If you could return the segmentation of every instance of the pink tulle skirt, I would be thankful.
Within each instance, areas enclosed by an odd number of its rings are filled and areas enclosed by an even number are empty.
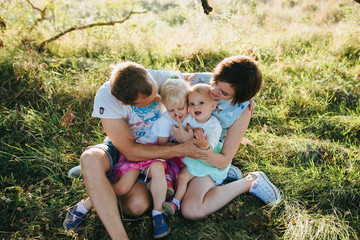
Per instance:
[[[152,159],[144,161],[139,162],[135,162],[127,161],[121,153],[118,161],[115,165],[111,167],[109,174],[110,182],[113,184],[117,182],[122,175],[134,169],[141,170],[145,169],[150,166],[153,162],[157,161],[161,161],[164,165],[165,169],[165,172],[169,172],[170,176],[174,182],[178,177],[180,170],[184,165],[183,161],[181,160],[185,157],[177,157],[165,160],[161,159]],[[152,144],[150,145],[154,145],[156,144]]]

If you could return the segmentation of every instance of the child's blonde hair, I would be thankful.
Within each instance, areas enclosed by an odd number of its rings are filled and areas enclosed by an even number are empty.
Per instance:
[[[192,86],[189,91],[189,94],[193,93],[197,93],[205,96],[206,97],[205,99],[209,101],[216,101],[216,100],[210,97],[211,86],[207,84],[203,83],[199,83],[197,84]]]
[[[160,91],[161,100],[162,104],[166,107],[176,107],[183,106],[187,101],[188,91],[189,93],[190,88],[189,84],[184,79],[179,77],[180,76],[175,76],[166,80],[162,85]]]

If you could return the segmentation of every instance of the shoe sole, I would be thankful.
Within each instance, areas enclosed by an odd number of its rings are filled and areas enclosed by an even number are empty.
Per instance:
[[[69,211],[67,211],[65,218],[65,220],[63,222],[63,227],[65,231],[71,231],[76,233],[79,229],[79,227],[80,227],[82,223],[81,223],[75,228],[70,228],[72,229],[67,228],[66,224],[69,217]]]
[[[65,218],[65,220],[63,222],[63,227],[65,230],[66,231],[70,231],[70,229],[68,229],[66,225],[68,217],[69,217],[69,212],[67,211]]]
[[[162,205],[164,211],[169,215],[174,216],[175,214],[175,210],[170,203],[166,202],[165,201]]]
[[[259,175],[260,176],[264,179],[267,184],[271,187],[274,192],[276,199],[274,202],[267,204],[269,205],[273,205],[277,203],[281,200],[281,196],[279,191],[277,187],[271,182],[265,174],[264,172],[260,171],[258,171]]]
[[[69,170],[68,175],[69,178],[74,179],[78,178],[82,175],[81,168],[80,166],[76,166]]]
[[[155,239],[158,239],[164,237],[169,234],[171,230],[170,226],[169,225],[168,231],[162,234],[157,236],[153,235],[154,240]]]

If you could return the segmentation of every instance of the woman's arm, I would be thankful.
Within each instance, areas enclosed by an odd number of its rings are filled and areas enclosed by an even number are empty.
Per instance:
[[[246,108],[239,118],[238,118],[228,130],[223,146],[221,153],[210,152],[208,157],[200,159],[205,163],[221,169],[225,169],[231,162],[237,151],[242,139],[249,124],[251,117],[251,112],[249,108]]]

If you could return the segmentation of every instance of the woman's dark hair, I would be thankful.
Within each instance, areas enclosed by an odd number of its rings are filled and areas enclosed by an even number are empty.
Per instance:
[[[245,56],[235,56],[226,58],[215,67],[213,77],[213,81],[218,82],[225,82],[230,84],[234,88],[235,94],[232,101],[233,105],[242,103],[249,100],[255,96],[259,91],[261,87],[262,83],[262,76],[261,72],[257,66],[256,62],[250,58]]]

